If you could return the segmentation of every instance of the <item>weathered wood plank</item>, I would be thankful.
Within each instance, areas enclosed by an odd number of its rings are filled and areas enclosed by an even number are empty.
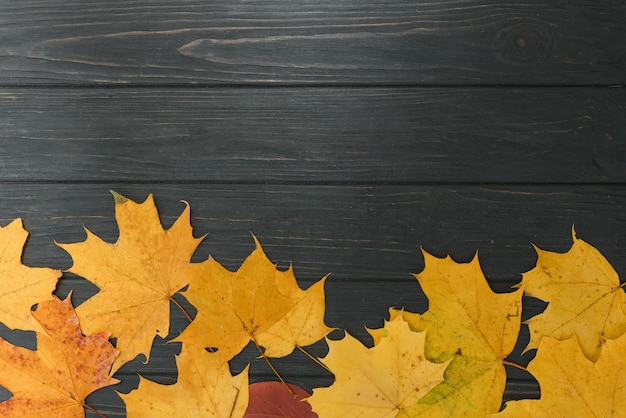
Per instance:
[[[0,178],[4,181],[142,181],[261,182],[356,182],[360,183],[447,182],[558,182],[562,183],[623,182],[626,177],[626,160],[614,156],[626,154],[626,88],[465,88],[297,89],[216,89],[196,90],[178,89],[39,89],[0,89]]]
[[[69,256],[52,242],[75,242],[85,239],[82,224],[108,241],[115,241],[117,233],[109,187],[140,202],[152,191],[166,224],[179,215],[183,208],[182,198],[191,204],[194,227],[198,236],[208,234],[198,251],[196,260],[204,260],[209,253],[229,268],[236,269],[253,248],[252,232],[258,237],[272,259],[284,268],[293,262],[298,278],[307,285],[329,273],[329,282],[403,283],[412,280],[410,274],[422,269],[420,246],[440,257],[450,253],[459,261],[469,261],[478,250],[487,276],[496,288],[505,288],[517,282],[521,273],[533,267],[536,257],[531,244],[550,249],[564,251],[571,245],[571,228],[574,224],[580,236],[600,249],[619,271],[626,271],[626,237],[621,226],[625,221],[626,192],[623,187],[594,185],[496,186],[296,186],[274,185],[108,184],[0,184],[0,221],[4,224],[17,217],[22,217],[31,235],[24,259],[27,264],[66,269],[72,264]]]
[[[552,0],[503,3],[495,0],[434,2],[382,0],[317,1],[295,2],[285,0],[239,1],[187,1],[183,3],[163,0],[95,1],[76,1],[39,0],[26,2],[1,2],[0,7],[0,84],[84,84],[101,83],[124,84],[254,83],[445,84],[623,84],[626,71],[626,46],[623,29],[626,19],[626,6],[622,1]]]
[[[0,226],[21,215],[31,233],[24,257],[26,265],[70,268],[71,258],[53,243],[84,240],[83,224],[109,242],[117,236],[109,187],[138,201],[154,191],[164,223],[169,225],[182,209],[181,198],[190,202],[196,235],[208,234],[194,259],[203,260],[209,253],[234,270],[253,248],[252,231],[282,269],[292,263],[300,283],[304,288],[328,273],[326,322],[369,342],[364,326],[380,327],[390,305],[422,313],[428,304],[412,274],[423,268],[420,246],[440,257],[449,253],[458,261],[469,261],[478,250],[483,268],[494,290],[507,291],[537,260],[531,242],[551,250],[566,251],[573,223],[579,236],[598,247],[619,272],[625,272],[626,159],[625,89],[573,87],[623,85],[626,72],[626,4],[621,1],[556,0],[509,3],[469,0],[438,2],[367,0],[289,2],[284,0],[171,2],[166,0],[82,1],[36,0],[16,3],[0,2]],[[148,365],[137,359],[120,370],[123,384],[96,393],[87,401],[110,418],[126,416],[115,390],[128,391],[138,384],[137,373],[166,384],[176,381],[175,345],[158,340]],[[273,362],[287,380],[308,389],[329,384],[332,377],[298,353]],[[511,368],[505,399],[537,397],[539,388],[529,375]],[[73,274],[65,273],[57,292],[80,303],[98,290]],[[231,365],[234,372],[251,362],[251,381],[276,379],[250,346]],[[531,357],[520,355],[529,335],[525,329],[511,358],[523,364]],[[524,319],[539,311],[544,304],[529,298],[524,301]],[[186,327],[187,319],[173,308],[172,335]],[[31,345],[32,335],[0,329],[0,334]],[[309,349],[315,356],[326,353],[322,342]]]

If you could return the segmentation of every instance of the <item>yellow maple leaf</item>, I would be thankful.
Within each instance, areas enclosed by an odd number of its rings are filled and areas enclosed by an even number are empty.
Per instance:
[[[407,323],[400,316],[392,321],[386,321],[376,345],[369,349],[347,333],[343,339],[337,341],[327,340],[329,347],[329,354],[320,360],[335,374],[335,381],[329,388],[318,388],[313,390],[313,395],[307,399],[314,411],[322,418],[365,417],[363,418],[394,417],[409,418],[405,409],[412,405],[443,381],[443,373],[449,363],[435,364],[427,360],[424,355],[426,332],[411,331]]]
[[[574,336],[562,341],[549,337],[543,338],[539,344],[536,357],[529,363],[528,369],[538,380],[541,390],[541,398],[537,400],[508,401],[503,411],[492,416],[499,418],[542,418],[565,417],[587,418],[606,417],[622,417],[626,408],[626,364],[623,359],[626,348],[626,335],[614,340],[607,340],[595,364],[585,356]]]
[[[187,284],[193,271],[190,259],[202,239],[192,237],[189,205],[167,231],[162,228],[157,210],[151,195],[140,205],[114,192],[115,200],[115,214],[119,229],[119,239],[114,243],[105,242],[85,228],[88,236],[84,242],[68,244],[58,244],[72,256],[73,264],[69,271],[85,278],[99,287],[100,292],[76,308],[83,328],[87,333],[107,331],[117,340],[116,347],[121,353],[114,366],[114,371],[139,354],[143,354],[148,358],[155,334],[165,338],[169,333],[170,303],[171,297]]]
[[[587,358],[594,360],[598,358],[602,342],[607,338],[613,340],[626,332],[626,297],[617,273],[597,249],[577,237],[572,228],[573,244],[569,251],[562,253],[546,251],[536,248],[538,259],[536,267],[523,275],[522,285],[526,294],[548,302],[547,308],[540,314],[533,317],[527,321],[530,331],[530,341],[525,350],[537,348],[543,336],[550,336],[560,340],[568,339],[575,334]]]
[[[31,316],[31,307],[36,303],[53,299],[52,293],[56,286],[58,279],[61,275],[61,271],[48,268],[41,268],[29,267],[22,264],[21,257],[28,233],[23,227],[22,219],[16,219],[5,227],[0,227],[0,278],[0,321],[10,328],[43,332],[42,326]]]
[[[37,333],[37,350],[33,351],[19,346],[15,346],[0,338],[0,384],[12,392],[13,396],[0,404],[0,415],[4,417],[61,418],[75,418],[84,417],[84,400],[89,394],[98,389],[119,382],[109,376],[111,366],[118,353],[108,341],[109,333],[100,333],[84,337],[81,332],[78,319],[72,307],[69,296],[63,301],[56,299],[39,303],[32,315],[40,324],[43,329],[42,333]]]
[[[183,294],[197,310],[197,315],[188,327],[174,340],[202,347],[216,348],[224,360],[229,360],[237,354],[252,340],[259,346],[264,345],[270,354],[277,357],[291,353],[295,346],[309,344],[323,338],[330,329],[323,324],[324,299],[323,288],[324,278],[306,292],[299,288],[292,270],[283,272],[276,269],[276,265],[268,259],[255,237],[256,248],[246,259],[236,272],[229,271],[212,258],[196,266],[196,273],[191,278],[189,287]],[[274,335],[276,330],[286,333],[280,336]],[[295,319],[291,322],[284,319],[291,316]],[[274,325],[277,329],[271,330]]]
[[[406,409],[412,416],[446,417],[451,416],[480,417],[499,410],[507,376],[502,362],[515,346],[521,324],[521,289],[511,293],[497,294],[491,290],[481,269],[477,255],[470,263],[457,263],[449,257],[437,258],[424,251],[425,269],[419,274],[415,275],[429,300],[429,310],[423,314],[401,313],[414,330],[428,329],[426,341],[426,355],[428,359],[439,362],[452,360],[445,374],[445,381],[415,405]],[[396,311],[391,310],[391,318],[400,314]]]
[[[324,321],[325,309],[325,301],[324,286],[327,275],[305,291],[298,289],[298,301],[284,317],[273,325],[266,331],[258,333],[256,337],[258,345],[265,347],[264,354],[269,357],[283,357],[289,355],[295,347],[303,347],[317,342],[334,329],[325,325]],[[295,277],[290,267],[287,273],[292,277],[295,284]]]
[[[248,367],[235,377],[230,374],[228,363],[222,361],[216,354],[210,353],[203,349],[184,344],[181,353],[177,356],[178,380],[174,385],[164,385],[156,383],[141,377],[138,388],[127,394],[118,393],[126,405],[128,418],[141,417],[161,418],[180,417],[222,418],[237,417],[243,417],[248,405]]]

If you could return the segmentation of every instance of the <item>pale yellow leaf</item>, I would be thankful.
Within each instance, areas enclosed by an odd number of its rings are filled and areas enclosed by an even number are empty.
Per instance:
[[[127,418],[169,418],[173,417],[190,418],[228,418],[243,417],[248,405],[248,368],[236,376],[232,376],[227,363],[221,361],[219,357],[203,349],[183,344],[182,350],[176,360],[178,369],[177,383],[170,385],[159,384],[141,377],[139,387],[127,394],[119,394],[126,405]]]
[[[424,353],[424,347],[426,332],[413,332],[402,318],[398,318],[385,324],[382,335],[375,347],[367,348],[347,333],[343,339],[338,341],[328,340],[329,354],[321,361],[335,373],[335,381],[330,387],[314,389],[311,397],[307,399],[320,418],[334,418],[357,417],[370,418],[397,417],[407,417],[406,408],[412,405],[443,381],[443,373],[449,363],[436,364],[426,360]]]
[[[528,369],[539,382],[541,390],[541,398],[537,400],[508,401],[504,411],[492,416],[499,418],[509,417],[514,418],[543,418],[566,417],[587,418],[610,417],[623,417],[626,410],[626,363],[623,356],[626,351],[626,336],[622,335],[619,339],[606,341],[595,364],[585,356],[574,336],[562,341],[549,337],[542,338],[536,356],[528,365]]]
[[[544,312],[531,318],[527,323],[530,329],[530,341],[526,349],[536,349],[544,336],[550,336],[560,340],[568,339],[575,334],[584,353],[591,360],[597,359],[604,339],[614,339],[626,332],[626,297],[618,276],[613,268],[597,249],[577,237],[573,231],[573,246],[564,254],[537,249],[538,259],[536,267],[523,275],[522,285],[526,294],[547,301],[548,305]]]

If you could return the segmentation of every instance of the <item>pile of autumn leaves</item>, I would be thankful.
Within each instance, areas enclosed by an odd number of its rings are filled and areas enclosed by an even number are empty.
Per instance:
[[[198,311],[188,327],[172,341],[182,342],[182,350],[177,359],[178,379],[175,385],[163,385],[141,378],[137,389],[120,395],[126,405],[128,417],[243,417],[249,405],[247,369],[233,377],[227,363],[252,341],[266,357],[281,357],[324,338],[332,329],[325,325],[324,278],[306,290],[299,288],[292,270],[280,271],[265,256],[259,244],[236,272],[228,271],[212,258],[200,263],[189,262],[202,238],[193,238],[188,206],[170,228],[164,231],[151,195],[140,205],[114,192],[119,239],[109,244],[88,231],[86,241],[59,245],[73,257],[72,271],[97,285],[100,291],[74,310],[69,297],[63,302],[52,295],[61,271],[22,266],[21,255],[27,236],[20,219],[0,229],[0,269],[2,273],[0,319],[8,328],[36,331],[38,348],[34,352],[0,339],[0,383],[14,395],[0,405],[0,415],[10,417],[84,417],[85,397],[98,389],[118,382],[112,375],[125,363],[142,354],[148,358],[155,335],[165,338],[168,334],[172,296],[187,287],[182,294]],[[497,295],[490,290],[476,257],[469,263],[455,263],[450,257],[436,258],[424,252],[425,268],[416,277],[429,300],[429,310],[422,314],[393,310],[383,328],[369,330],[375,346],[368,348],[347,333],[341,340],[327,340],[329,354],[318,360],[336,376],[332,386],[317,389],[305,400],[312,408],[301,416],[338,417],[454,417],[620,416],[626,397],[626,368],[622,353],[626,352],[626,300],[616,272],[596,249],[574,236],[573,246],[565,255],[539,250],[537,266],[526,274],[514,292]],[[541,385],[541,399],[508,402],[500,413],[506,378],[507,357],[513,350],[520,330],[523,293],[549,302],[544,312],[528,320],[531,338],[527,349],[538,349],[528,368]],[[108,339],[116,338],[116,348]]]

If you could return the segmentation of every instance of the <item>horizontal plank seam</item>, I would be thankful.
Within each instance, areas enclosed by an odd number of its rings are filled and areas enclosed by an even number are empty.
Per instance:
[[[201,83],[197,84],[177,83],[146,84],[142,83],[100,83],[78,84],[60,84],[0,84],[0,89],[161,89],[161,88],[186,90],[191,89],[201,90],[220,89],[326,89],[330,88],[353,89],[382,89],[386,88],[393,89],[418,88],[448,88],[483,89],[506,88],[516,89],[523,88],[623,88],[626,84],[517,84],[513,83],[501,84],[451,84],[443,83],[439,84],[391,83],[368,84],[348,83],[306,83],[302,84],[292,83],[253,83],[219,84]]]
[[[626,182],[615,182],[611,181],[601,182],[596,181],[584,182],[579,181],[575,182],[527,181],[387,181],[383,180],[363,181],[355,181],[297,180],[170,180],[126,180],[120,179],[98,180],[48,180],[33,179],[29,180],[10,180],[0,181],[0,185],[10,185],[14,184],[21,185],[31,184],[44,185],[72,185],[90,184],[97,185],[108,184],[167,185],[230,185],[252,186],[256,185],[281,186],[315,186],[348,187],[398,186],[529,186],[536,187],[545,186],[581,187],[590,187],[613,186],[622,187],[626,186]]]

